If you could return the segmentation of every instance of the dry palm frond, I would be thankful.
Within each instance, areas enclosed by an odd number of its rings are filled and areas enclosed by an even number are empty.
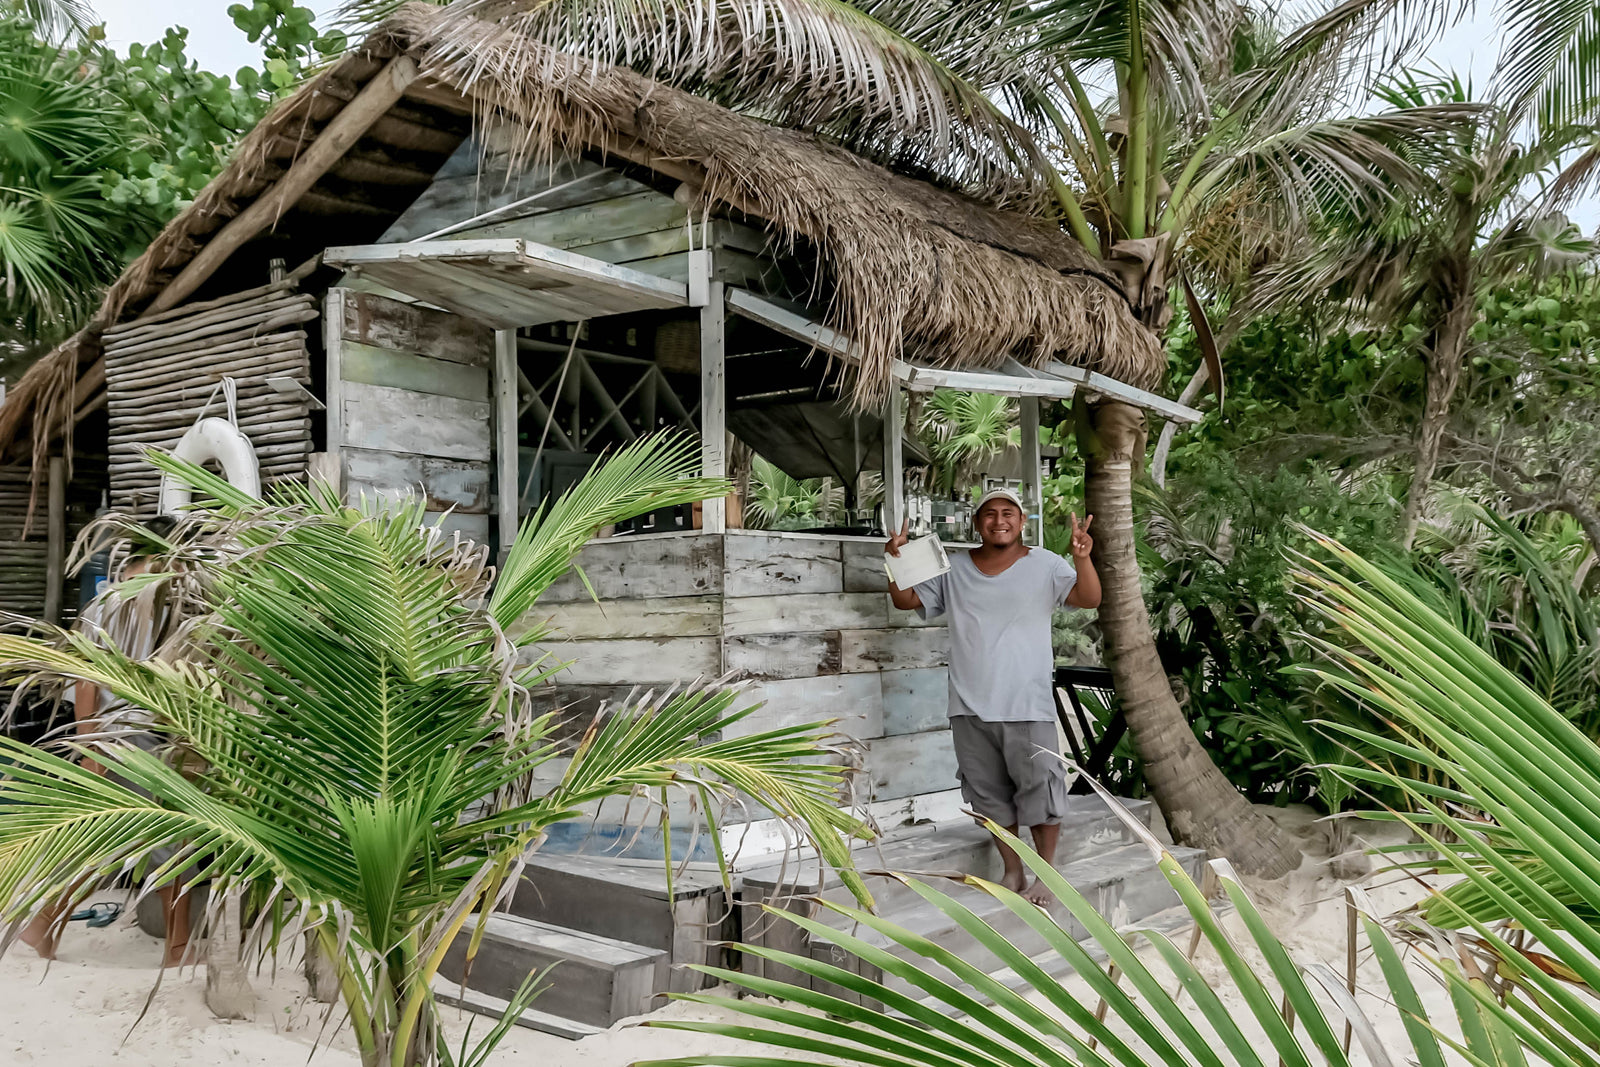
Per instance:
[[[998,193],[1017,184],[1015,161],[1039,158],[1031,134],[988,93],[1026,76],[1028,35],[1011,21],[1012,0],[611,0],[552,3],[547,0],[468,0],[449,5],[436,32],[447,41],[456,27],[475,40],[480,22],[496,25],[539,48],[633,69],[649,78],[752,111],[781,126],[839,134],[854,149],[883,162],[910,158]],[[370,23],[401,10],[395,0],[350,0],[345,9],[351,20]],[[1037,173],[1023,176],[1041,187]]]

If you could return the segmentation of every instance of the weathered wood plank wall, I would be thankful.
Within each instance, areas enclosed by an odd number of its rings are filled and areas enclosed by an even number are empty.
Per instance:
[[[430,512],[452,510],[444,525],[487,542],[491,468],[490,371],[493,347],[493,331],[459,316],[343,287],[330,291],[328,343],[330,403],[338,408],[330,423],[347,500],[365,495],[386,498],[409,492],[424,494]]]
[[[555,632],[528,653],[573,662],[534,697],[542,710],[559,711],[572,735],[605,703],[624,700],[635,686],[659,687],[729,674],[748,682],[748,701],[764,705],[732,729],[740,735],[829,718],[853,741],[857,802],[916,813],[916,798],[946,795],[956,782],[946,719],[948,631],[890,605],[879,543],[737,530],[724,536],[693,534],[599,541],[586,547],[579,561],[601,602],[594,603],[576,574],[563,579],[541,601],[540,611],[526,625],[546,625]]]
[[[380,238],[380,244],[421,240],[448,230],[449,239],[518,237],[679,281],[687,281],[690,244],[713,248],[717,279],[781,295],[788,287],[779,268],[768,255],[768,239],[760,230],[723,219],[711,219],[702,229],[698,215],[691,235],[688,209],[669,195],[595,161],[576,157],[562,157],[508,174],[503,158],[482,160],[477,144],[465,143],[435,181]]]
[[[302,478],[311,446],[309,395],[278,392],[266,384],[268,378],[290,378],[309,388],[311,380],[305,325],[319,315],[312,295],[299,293],[292,279],[254,289],[184,306],[108,329],[103,339],[107,374],[110,504],[146,517],[157,510],[160,476],[143,458],[144,447],[172,448],[202,414],[225,417],[227,413],[218,385],[225,376],[236,380],[238,425],[255,448],[264,485],[276,480]]]

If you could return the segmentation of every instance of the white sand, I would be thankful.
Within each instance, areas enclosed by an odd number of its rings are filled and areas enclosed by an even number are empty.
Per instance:
[[[259,1002],[253,1020],[231,1023],[215,1020],[204,1005],[204,972],[168,973],[142,1022],[135,1023],[150,997],[161,946],[125,918],[110,929],[94,931],[73,923],[63,940],[60,958],[48,967],[19,942],[0,963],[0,1063],[57,1067],[225,1065],[294,1066],[350,1067],[359,1063],[348,1033],[325,1033],[322,1006],[307,997],[304,982],[292,967],[255,979]],[[1299,960],[1320,959],[1342,975],[1345,964],[1345,919],[1340,882],[1328,875],[1326,852],[1315,847],[1316,832],[1309,813],[1291,810],[1274,815],[1313,841],[1303,868],[1277,883],[1251,883],[1253,898]],[[553,1067],[623,1067],[641,1058],[690,1055],[734,1044],[707,1036],[625,1026],[576,1042],[517,1028],[506,1038],[492,1062]],[[1419,889],[1391,873],[1357,880],[1380,886],[1372,894],[1383,911],[1399,908],[1419,897]],[[1361,952],[1361,1003],[1380,1013],[1382,984],[1368,952]],[[1437,1022],[1449,1016],[1445,993],[1419,970],[1418,987]],[[1381,1033],[1396,1051],[1406,1045],[1398,1019],[1389,1011]],[[653,1016],[712,1017],[718,1012],[681,1003]],[[1208,978],[1226,979],[1216,955],[1202,951],[1197,962]],[[1372,844],[1377,837],[1394,840],[1392,828],[1365,826],[1360,833]],[[1235,915],[1225,922],[1231,934],[1242,939],[1242,927]],[[1237,997],[1219,980],[1226,1001],[1238,1006]],[[459,1033],[458,1012],[446,1008],[453,1029]],[[311,1056],[320,1034],[323,1047]]]
[[[331,1035],[322,1022],[325,1006],[309,998],[303,978],[292,968],[280,968],[275,980],[267,971],[253,982],[259,999],[253,1020],[230,1022],[216,1020],[204,1004],[204,968],[169,972],[150,1001],[162,946],[126,918],[106,930],[88,930],[74,923],[63,939],[58,960],[48,966],[20,942],[0,962],[0,1064],[60,1067],[176,1067],[222,1065],[245,1067],[298,1067],[309,1062],[312,1067],[358,1067],[360,1061],[347,1029]],[[576,1042],[517,1027],[501,1043],[493,1063],[572,1067],[621,1067],[643,1058],[687,1055],[734,1043],[708,1036],[626,1026]],[[651,1016],[707,1018],[717,1013],[699,1006],[679,1003]],[[465,1015],[445,1007],[446,1024],[458,1043]],[[488,1020],[477,1019],[473,1036],[486,1032]],[[142,1022],[135,1023],[148,1000],[150,1007]]]

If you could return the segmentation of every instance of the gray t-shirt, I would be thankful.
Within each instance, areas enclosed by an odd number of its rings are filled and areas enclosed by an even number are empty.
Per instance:
[[[1036,546],[999,575],[982,573],[965,553],[951,553],[949,572],[914,587],[923,606],[917,611],[924,620],[947,615],[950,638],[949,679],[949,716],[971,715],[988,722],[1054,721],[1052,622],[1053,609],[1063,604],[1076,582],[1076,571],[1063,557]]]

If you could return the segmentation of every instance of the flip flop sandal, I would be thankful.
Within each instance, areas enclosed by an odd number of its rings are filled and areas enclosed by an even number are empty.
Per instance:
[[[70,915],[70,921],[86,921],[86,925],[90,928],[104,928],[115,922],[122,912],[123,908],[120,903],[112,902],[102,902]]]

